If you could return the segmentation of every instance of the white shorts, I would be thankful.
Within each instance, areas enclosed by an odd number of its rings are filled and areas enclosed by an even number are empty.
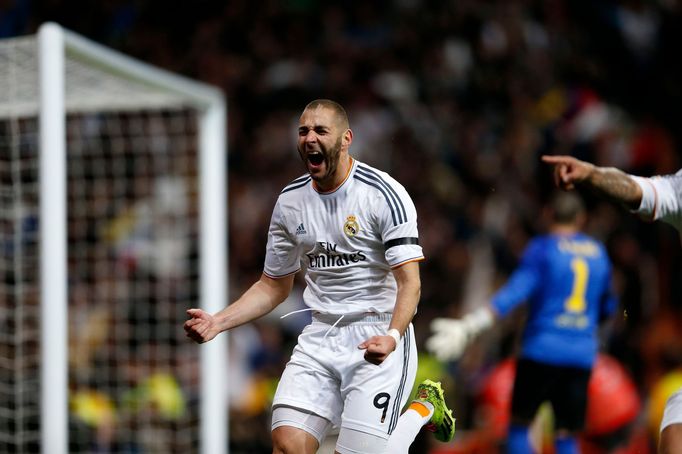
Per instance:
[[[391,314],[367,314],[344,317],[335,327],[331,328],[340,316],[315,314],[311,324],[305,327],[281,378],[273,402],[273,407],[284,405],[310,411],[330,421],[333,426],[350,429],[387,439],[395,427],[402,408],[406,403],[414,383],[417,367],[417,354],[412,324],[393,353],[380,365],[371,364],[364,359],[365,350],[358,349],[358,345],[375,335],[385,335],[391,318]]]
[[[661,431],[671,424],[678,424],[682,423],[682,388],[671,395],[667,401],[660,427],[660,431]]]

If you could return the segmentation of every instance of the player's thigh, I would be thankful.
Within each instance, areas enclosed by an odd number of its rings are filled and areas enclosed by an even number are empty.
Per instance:
[[[281,453],[285,454],[294,453],[315,453],[332,426],[332,422],[308,410],[285,406],[277,406],[273,408],[272,417],[272,433],[273,449],[275,453]]]
[[[591,370],[582,368],[572,368],[564,367],[561,371],[555,382],[550,400],[554,409],[555,425],[558,430],[563,430],[573,433],[580,431],[584,428],[587,408],[587,393]]]
[[[341,420],[341,428],[358,431],[387,439],[396,425],[402,409],[409,397],[413,386],[417,367],[417,356],[413,328],[410,326],[397,349],[380,365],[375,365],[364,360],[363,353],[360,349],[354,355],[353,361],[355,365],[347,370],[342,381],[341,393],[344,400],[344,408]]]
[[[532,421],[538,409],[543,402],[548,399],[552,384],[554,380],[556,372],[552,367],[530,360],[521,358],[517,362],[515,379],[512,394],[511,416],[512,422],[516,424],[529,425]]]
[[[312,331],[307,327],[301,335],[290,360],[287,364],[278,384],[272,407],[285,406],[306,410],[331,421],[335,425],[339,426],[343,405],[343,400],[339,389],[340,385],[340,380],[330,369],[325,361],[333,361],[325,357],[332,355],[324,349],[318,348],[319,341],[306,339],[307,332]]]
[[[675,423],[664,428],[660,434],[658,450],[658,454],[682,454],[682,423]]]

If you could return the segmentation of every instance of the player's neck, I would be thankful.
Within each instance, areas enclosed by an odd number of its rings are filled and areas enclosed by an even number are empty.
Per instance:
[[[323,193],[333,192],[345,182],[349,174],[352,167],[353,158],[350,155],[340,158],[339,164],[334,173],[333,178],[330,178],[328,183],[314,182],[316,190]]]
[[[573,224],[553,224],[550,228],[550,233],[560,236],[569,236],[577,234],[579,230],[577,226]]]

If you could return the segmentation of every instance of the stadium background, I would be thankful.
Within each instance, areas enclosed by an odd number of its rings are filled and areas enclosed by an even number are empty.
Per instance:
[[[428,333],[428,322],[436,315],[456,316],[484,300],[505,280],[530,236],[543,230],[542,206],[552,189],[549,170],[538,161],[542,153],[569,153],[602,165],[613,165],[639,175],[670,173],[680,168],[682,77],[679,46],[682,42],[682,4],[675,0],[643,1],[426,1],[420,0],[325,2],[311,0],[248,2],[243,0],[178,2],[174,8],[162,1],[6,0],[0,3],[0,38],[32,33],[48,19],[101,43],[152,64],[220,87],[228,98],[230,294],[236,296],[261,274],[266,231],[272,206],[280,189],[303,171],[294,146],[295,121],[305,103],[320,96],[335,99],[347,108],[355,135],[353,155],[386,170],[406,186],[419,210],[421,242],[428,260],[422,264],[422,301],[414,323],[420,344]],[[587,231],[608,244],[623,312],[606,334],[603,350],[619,360],[631,374],[643,403],[633,431],[650,446],[655,442],[649,418],[661,404],[653,397],[659,384],[682,363],[682,272],[679,236],[669,225],[642,223],[607,202],[588,197],[590,220]],[[268,399],[305,317],[289,317],[284,324],[275,315],[240,329],[230,345],[231,445],[232,453],[268,453]],[[422,373],[444,380],[458,417],[459,439],[448,451],[421,436],[412,452],[457,452],[488,448],[463,447],[485,423],[477,397],[488,371],[512,351],[521,313],[481,339],[458,365],[440,365],[424,356]]]

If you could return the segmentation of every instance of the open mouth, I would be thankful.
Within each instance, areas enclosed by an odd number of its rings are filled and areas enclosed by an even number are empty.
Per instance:
[[[308,154],[307,158],[310,163],[316,166],[320,165],[324,161],[324,157],[322,153],[316,152]]]

